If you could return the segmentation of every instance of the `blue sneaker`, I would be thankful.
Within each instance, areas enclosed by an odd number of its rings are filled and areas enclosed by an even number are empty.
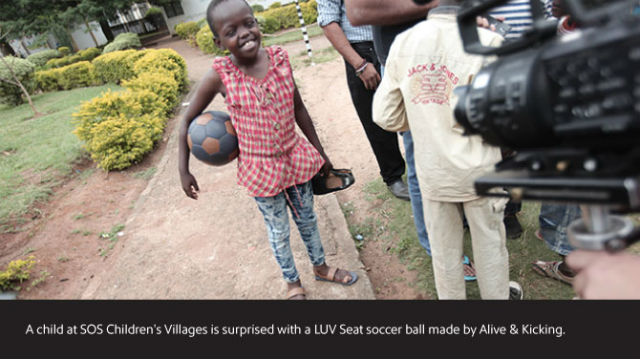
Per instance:
[[[473,266],[468,256],[464,255],[463,264],[468,266],[471,268],[473,268]],[[465,275],[464,277],[465,281],[474,281],[477,279],[475,275],[471,276]]]

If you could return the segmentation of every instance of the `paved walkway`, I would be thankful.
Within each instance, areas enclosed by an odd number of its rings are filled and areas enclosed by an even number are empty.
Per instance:
[[[156,173],[137,203],[135,212],[126,223],[128,240],[110,272],[95,277],[81,297],[88,299],[282,299],[287,289],[269,246],[262,217],[253,200],[235,182],[236,164],[215,168],[204,165],[194,159],[190,160],[192,172],[198,180],[201,190],[199,200],[195,201],[186,197],[181,190],[177,167],[177,125],[173,131]],[[350,235],[342,212],[334,195],[316,197],[316,209],[328,264],[356,270],[361,279],[350,287],[314,281],[306,251],[292,221],[291,242],[297,266],[309,299],[375,299],[371,285]],[[164,39],[155,46],[175,49],[187,62],[190,80],[197,81],[210,67],[212,58],[178,40]],[[213,101],[209,108],[225,110],[221,97]],[[293,44],[290,52],[295,51],[300,44]],[[312,41],[326,43],[324,37]],[[194,84],[192,91],[198,87]]]

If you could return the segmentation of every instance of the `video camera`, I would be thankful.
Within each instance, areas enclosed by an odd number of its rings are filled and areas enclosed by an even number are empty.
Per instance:
[[[459,99],[455,112],[456,119],[465,129],[468,135],[480,134],[487,143],[517,151],[515,156],[497,164],[496,172],[475,180],[477,194],[488,196],[495,195],[495,189],[505,189],[513,200],[532,200],[580,203],[583,210],[582,218],[569,226],[569,241],[578,248],[597,250],[620,250],[639,238],[640,233],[627,218],[608,214],[611,209],[622,213],[640,210],[640,18],[633,15],[632,10],[639,1],[563,0],[568,12],[581,30],[561,37],[557,37],[557,21],[544,21],[541,0],[530,0],[534,21],[533,28],[517,40],[506,42],[499,48],[484,47],[479,40],[476,18],[494,7],[504,4],[507,0],[469,0],[464,3],[458,15],[459,27],[466,53],[498,56],[497,60],[481,70],[469,85],[455,89]]]

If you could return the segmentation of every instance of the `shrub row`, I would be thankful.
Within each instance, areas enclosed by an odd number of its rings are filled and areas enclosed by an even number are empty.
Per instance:
[[[190,45],[195,46],[196,42],[196,36],[199,30],[200,30],[200,26],[194,21],[178,24],[175,26],[175,30],[178,36],[182,39],[188,42]]]
[[[175,51],[167,49],[136,51],[132,50],[113,52],[94,59],[95,73],[99,73],[98,68],[105,72],[95,77],[99,82],[108,71],[122,65],[126,69],[113,72],[124,77],[116,78],[112,75],[108,78],[113,82],[120,82],[127,90],[120,92],[108,92],[85,103],[81,107],[73,116],[76,127],[74,133],[85,143],[85,147],[99,167],[107,171],[124,169],[141,160],[146,153],[150,152],[155,144],[161,137],[168,117],[180,99],[180,92],[186,89],[187,83],[186,63]]]
[[[103,54],[128,49],[137,49],[142,47],[140,40],[138,35],[134,33],[121,33],[115,37],[113,41],[105,46],[103,50]]]
[[[0,103],[3,103],[15,106],[23,103],[22,92],[19,86],[13,85],[14,79],[4,61],[10,66],[14,74],[26,89],[30,92],[37,86],[33,76],[35,68],[35,65],[31,62],[29,60],[8,56],[3,59],[5,61],[0,60]],[[13,83],[5,82],[9,81]]]
[[[299,27],[300,25],[295,4],[292,3],[281,7],[273,7],[273,4],[268,10],[255,14],[258,20],[263,33],[273,33],[279,30],[294,27]],[[311,0],[300,4],[305,24],[311,24],[317,22],[317,4],[316,0]]]
[[[203,26],[198,32],[196,36],[196,40],[197,44],[201,51],[207,54],[223,55],[225,52],[216,46],[214,42],[214,37],[212,32],[209,26]]]
[[[59,58],[54,58],[47,61],[45,67],[49,69],[54,68],[58,68],[70,65],[78,62],[85,61],[91,61],[95,58],[101,54],[101,50],[93,47],[84,50],[78,51],[76,54]]]
[[[91,86],[101,84],[95,77],[94,65],[88,61],[82,61],[64,67],[41,71],[37,71],[35,75],[38,87],[44,91],[65,90],[81,87]]]
[[[59,50],[48,49],[50,50],[45,50],[28,56],[26,59],[35,65],[38,68],[44,67],[47,62],[52,59],[63,57]]]

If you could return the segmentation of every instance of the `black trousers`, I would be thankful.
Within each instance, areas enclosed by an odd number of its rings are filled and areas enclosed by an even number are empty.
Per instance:
[[[367,137],[375,156],[384,182],[388,185],[400,179],[405,170],[405,163],[399,148],[398,137],[396,133],[385,131],[373,122],[372,117],[372,103],[375,90],[367,90],[361,80],[356,76],[354,68],[345,61],[347,80],[352,101],[364,129]],[[380,72],[380,64],[375,53],[372,42],[351,43],[355,51],[362,57],[375,66],[378,72]]]

